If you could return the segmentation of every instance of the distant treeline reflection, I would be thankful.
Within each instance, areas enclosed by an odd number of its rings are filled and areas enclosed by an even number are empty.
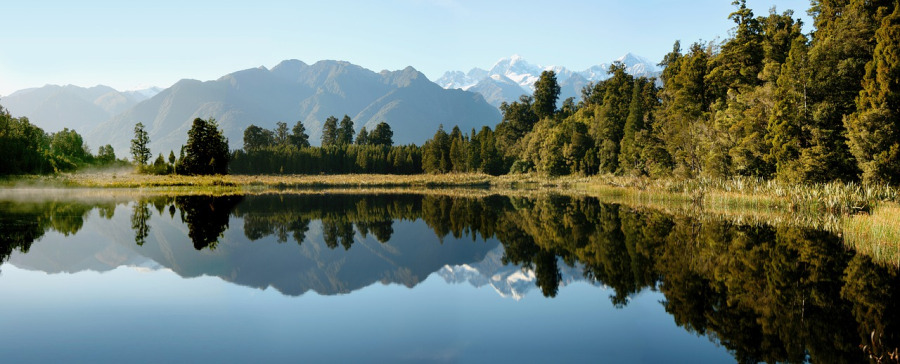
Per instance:
[[[900,344],[897,327],[900,322],[900,283],[896,269],[876,265],[868,257],[849,251],[833,233],[802,228],[739,224],[729,221],[716,221],[604,203],[589,197],[552,196],[533,198],[499,196],[471,197],[407,194],[354,195],[301,195],[277,194],[239,197],[182,196],[145,199],[132,204],[132,226],[138,246],[145,243],[154,209],[158,217],[182,220],[195,249],[214,249],[231,222],[242,221],[244,234],[251,242],[272,236],[276,242],[304,244],[311,220],[321,221],[323,239],[328,248],[350,250],[358,233],[388,244],[397,221],[423,220],[439,238],[497,239],[504,247],[503,263],[518,264],[533,270],[544,296],[556,296],[561,281],[560,264],[582,265],[585,278],[611,287],[613,304],[624,306],[644,289],[661,291],[666,297],[661,303],[682,328],[721,342],[741,362],[863,361],[869,358],[889,359]],[[62,203],[1,203],[0,208],[0,255],[5,261],[14,250],[25,252],[49,230],[71,235],[79,230],[90,211],[97,208],[101,217],[112,218],[116,204]]]

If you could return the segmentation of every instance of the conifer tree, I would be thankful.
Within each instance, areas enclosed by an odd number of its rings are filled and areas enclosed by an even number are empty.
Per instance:
[[[857,161],[866,181],[879,182],[900,183],[900,6],[895,5],[892,13],[884,18],[875,34],[876,45],[873,58],[866,66],[866,74],[862,81],[862,88],[856,102],[857,108],[856,112],[845,119],[850,149]]]
[[[147,132],[146,132],[142,123],[136,123],[134,130],[134,138],[131,142],[131,152],[135,163],[140,167],[142,167],[148,163],[149,159],[152,155],[148,146],[150,140]]]
[[[366,145],[370,144],[369,135],[364,125],[359,132],[356,137],[356,144],[359,145]]]
[[[309,136],[307,135],[305,127],[302,121],[297,121],[292,129],[292,133],[290,137],[291,144],[298,148],[305,148],[310,146],[309,140]]]
[[[348,115],[344,115],[344,116],[340,123],[337,133],[336,144],[343,146],[352,144],[353,142],[354,123]]]
[[[337,125],[338,119],[333,116],[329,116],[323,125],[323,129],[321,139],[321,147],[327,147],[336,145],[337,139]]]
[[[534,102],[533,107],[535,115],[539,118],[551,118],[556,112],[556,105],[561,89],[557,81],[556,75],[554,71],[551,70],[547,71],[543,71],[534,85]]]

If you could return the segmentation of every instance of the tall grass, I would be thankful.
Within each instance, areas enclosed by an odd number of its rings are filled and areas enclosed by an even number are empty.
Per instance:
[[[866,213],[854,215],[843,219],[841,228],[845,243],[860,252],[870,256],[876,261],[900,266],[900,204],[894,203],[885,203],[875,207],[871,214]]]

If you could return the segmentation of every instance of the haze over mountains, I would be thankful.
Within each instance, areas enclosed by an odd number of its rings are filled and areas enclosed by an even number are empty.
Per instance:
[[[582,88],[590,82],[597,82],[609,78],[608,71],[610,66],[616,62],[626,65],[626,72],[637,77],[659,77],[660,70],[655,63],[637,55],[628,53],[623,56],[609,63],[601,63],[579,72],[572,71],[562,66],[542,66],[531,64],[519,55],[515,55],[498,60],[489,70],[474,68],[467,72],[457,71],[449,71],[434,82],[445,88],[467,90],[482,94],[488,102],[497,107],[504,102],[516,101],[522,95],[531,95],[534,90],[533,85],[539,78],[541,73],[546,70],[554,70],[561,88],[560,103],[568,97],[574,97],[576,101],[580,99]]]
[[[163,90],[157,87],[134,91],[118,91],[110,87],[101,85],[87,88],[70,85],[64,86],[48,85],[43,87],[20,90],[0,99],[0,103],[15,116],[27,116],[32,123],[41,127],[46,131],[58,131],[64,128],[73,129],[83,134],[99,123],[127,110],[141,102],[154,96]]]
[[[31,122],[51,133],[67,128],[79,131],[94,151],[102,145],[111,144],[119,157],[127,157],[135,123],[143,123],[151,138],[150,148],[154,154],[176,152],[185,144],[193,118],[216,118],[234,150],[242,146],[243,132],[251,123],[272,130],[280,120],[292,126],[298,120],[303,121],[313,145],[319,145],[323,121],[328,117],[348,115],[354,120],[357,131],[365,126],[370,130],[382,120],[393,126],[395,144],[423,144],[442,123],[447,130],[458,124],[463,131],[497,125],[501,118],[498,108],[502,102],[510,102],[533,92],[533,84],[545,69],[555,70],[562,90],[560,102],[569,97],[579,98],[581,90],[586,84],[607,79],[609,63],[601,63],[578,73],[561,66],[540,66],[529,63],[519,56],[501,59],[488,70],[474,68],[468,72],[452,71],[433,82],[412,67],[401,70],[375,72],[343,61],[321,61],[310,65],[297,60],[287,60],[270,69],[260,67],[230,73],[214,81],[182,80],[167,89],[154,88],[123,92],[102,85],[89,88],[53,85],[17,91],[0,101],[14,116],[27,116]],[[651,62],[630,53],[614,61],[625,63],[628,73],[638,76],[657,76],[660,70]]]

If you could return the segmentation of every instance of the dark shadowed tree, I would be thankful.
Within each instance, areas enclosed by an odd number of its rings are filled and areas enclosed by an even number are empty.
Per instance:
[[[321,147],[327,147],[336,145],[337,137],[337,125],[338,119],[333,116],[329,116],[323,125],[323,129],[321,139]]]

